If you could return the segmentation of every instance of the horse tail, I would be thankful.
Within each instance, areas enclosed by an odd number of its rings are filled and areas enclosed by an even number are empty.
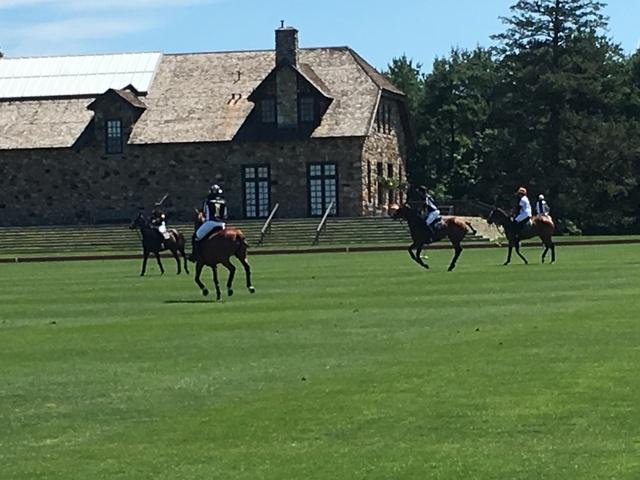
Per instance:
[[[471,231],[473,235],[477,234],[477,231],[470,222],[466,221],[464,222]]]

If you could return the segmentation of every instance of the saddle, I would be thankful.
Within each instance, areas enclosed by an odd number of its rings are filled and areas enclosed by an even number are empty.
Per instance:
[[[222,227],[216,227],[212,229],[202,240],[210,240],[224,230]]]
[[[439,235],[444,228],[445,228],[445,224],[442,217],[439,217],[432,223],[430,227],[425,224],[425,227],[430,238],[430,242],[436,241],[439,237]]]

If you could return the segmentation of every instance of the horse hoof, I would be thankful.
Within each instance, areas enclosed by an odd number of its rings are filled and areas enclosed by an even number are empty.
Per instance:
[[[206,288],[202,290],[203,297],[204,295],[205,297],[208,296],[209,293],[208,288],[207,290]]]
[[[233,294],[234,293],[232,289],[228,289],[228,295],[230,298]]]
[[[251,286],[248,288],[250,293],[252,294],[255,293],[256,290],[255,289],[253,286]]]

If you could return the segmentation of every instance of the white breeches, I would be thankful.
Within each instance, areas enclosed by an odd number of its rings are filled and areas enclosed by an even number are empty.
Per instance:
[[[158,227],[158,231],[163,234],[165,234],[167,232],[167,228],[165,222],[162,222]]]
[[[436,210],[428,214],[425,220],[427,225],[430,226],[439,216],[440,218],[440,214],[439,210]]]
[[[209,220],[204,223],[200,226],[196,232],[196,240],[199,241],[208,235],[214,228],[218,227],[225,228],[225,223],[223,222]]]

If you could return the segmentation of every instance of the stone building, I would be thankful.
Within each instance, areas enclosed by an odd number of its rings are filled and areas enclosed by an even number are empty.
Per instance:
[[[279,202],[278,217],[320,216],[334,200],[333,216],[362,216],[381,209],[401,193],[385,187],[391,178],[396,184],[405,178],[405,163],[410,140],[403,94],[349,47],[298,48],[298,32],[292,27],[276,29],[276,50],[182,54],[158,53],[0,59],[0,225],[65,224],[126,220],[139,208],[149,208],[167,192],[173,218],[190,219],[193,207],[199,206],[211,183],[222,184],[234,218],[263,218]]]

